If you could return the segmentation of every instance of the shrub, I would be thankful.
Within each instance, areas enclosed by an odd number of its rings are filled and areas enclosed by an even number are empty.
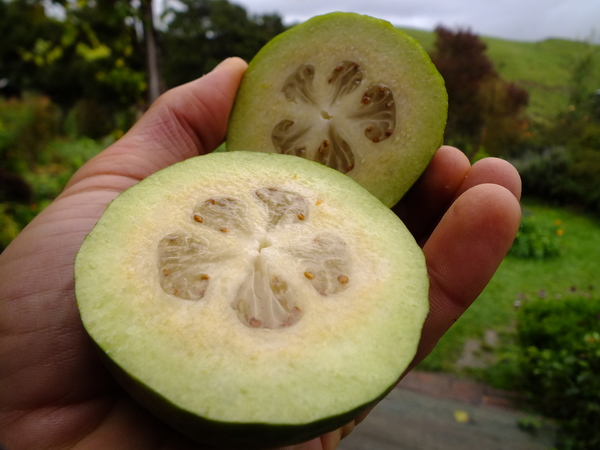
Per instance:
[[[522,258],[535,259],[544,259],[554,257],[560,255],[561,251],[561,238],[563,231],[560,227],[560,221],[556,221],[552,223],[541,222],[534,216],[525,216],[522,220],[521,225],[509,254]]]
[[[574,157],[570,149],[560,146],[553,146],[540,151],[530,151],[525,153],[519,158],[511,161],[518,170],[522,180],[524,195],[535,197],[563,205],[574,203],[581,203],[582,193],[576,181],[570,177],[569,172],[574,163]]]
[[[65,139],[55,139],[37,152],[34,166],[18,178],[30,191],[26,197],[24,193],[19,199],[12,188],[8,196],[5,188],[0,190],[0,253],[22,229],[60,193],[74,172],[103,148],[113,142],[109,137],[100,142],[85,137],[77,140]],[[0,180],[7,186],[8,177],[14,175],[9,173],[4,176],[0,170]],[[16,158],[12,163],[16,166],[26,165],[23,160]]]
[[[585,295],[575,295],[560,299],[536,299],[524,303],[518,314],[518,333],[521,375],[520,386],[525,393],[531,406],[539,413],[558,420],[561,430],[558,443],[560,448],[573,449],[583,449],[600,448],[600,376],[600,296]]]
[[[107,105],[100,102],[87,99],[82,99],[77,101],[67,114],[64,123],[66,135],[74,139],[80,138],[101,139],[111,135],[120,135],[134,124],[140,111],[135,107],[115,109]]]
[[[40,210],[40,204],[24,205],[11,202],[0,203],[0,254],[19,233],[29,221],[31,221]]]
[[[35,165],[39,151],[52,139],[57,136],[60,129],[61,114],[59,108],[46,97],[32,96],[27,96],[22,99],[12,99],[4,100],[0,97],[0,159],[4,168],[17,173],[24,173]]]
[[[535,124],[531,129],[532,133],[526,144],[529,148],[511,161],[521,174],[524,195],[536,197],[562,205],[582,207],[589,211],[600,214],[600,116],[597,114],[600,96],[596,94],[589,95],[588,87],[579,86],[577,96],[578,100],[573,99],[569,110],[562,113],[550,122],[543,124]]]

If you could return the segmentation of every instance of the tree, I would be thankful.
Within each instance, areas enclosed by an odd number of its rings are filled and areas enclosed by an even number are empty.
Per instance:
[[[224,0],[184,0],[167,9],[161,29],[157,31],[153,14],[153,0],[0,0],[0,24],[4,33],[0,53],[0,86],[5,86],[0,93],[9,96],[21,96],[28,91],[45,94],[71,116],[70,124],[76,123],[76,132],[97,138],[116,128],[125,129],[132,119],[128,111],[139,110],[152,103],[164,89],[189,81],[207,72],[223,59],[235,55],[249,60],[268,40],[286,29],[277,15],[249,16],[245,9]],[[63,14],[48,15],[48,4]]]
[[[75,2],[66,2],[66,22],[75,28],[78,36],[77,51],[79,56],[84,59],[88,69],[93,70],[92,83],[88,86],[99,91],[104,99],[110,98],[110,93],[105,90],[111,91],[115,101],[127,106],[143,102],[143,96],[147,91],[149,83],[148,76],[148,55],[146,42],[148,36],[153,34],[151,28],[154,22],[145,20],[144,14],[152,8],[152,0],[146,0],[135,3],[129,0],[82,0]]]
[[[445,136],[446,141],[464,149],[471,160],[484,145],[487,153],[499,155],[506,154],[507,148],[513,145],[519,138],[524,127],[523,111],[528,101],[528,93],[516,85],[503,81],[495,70],[492,61],[484,54],[488,46],[469,30],[461,30],[453,31],[438,25],[436,29],[435,50],[432,55],[432,60],[445,80],[449,98],[448,121]]]
[[[140,16],[143,27],[143,38],[146,58],[146,66],[148,77],[148,93],[147,98],[148,104],[152,104],[163,91],[163,86],[160,65],[158,40],[157,33],[154,22],[153,4],[153,0],[141,0],[140,5]]]
[[[1,77],[8,75],[8,82],[11,87],[11,95],[20,95],[26,91],[43,92],[67,110],[82,99],[99,104],[113,110],[141,103],[149,85],[146,75],[145,57],[152,45],[146,45],[145,36],[152,36],[152,21],[141,20],[152,7],[152,0],[145,0],[138,5],[128,0],[101,0],[87,1],[53,0],[49,3],[42,0],[0,0],[0,21],[4,35],[1,60],[10,70],[3,69]],[[49,16],[45,7],[49,4],[62,12],[58,18]],[[150,67],[158,67],[155,61]]]
[[[24,90],[43,90],[41,85],[48,81],[47,76],[39,68],[52,63],[63,56],[62,51],[54,49],[52,43],[60,40],[64,30],[63,24],[59,21],[47,17],[44,7],[38,0],[0,0],[0,28],[2,35],[0,46],[0,78],[2,85],[0,92],[4,97],[20,96]]]
[[[217,64],[227,57],[236,56],[249,60],[272,38],[285,30],[280,17],[275,15],[250,16],[244,8],[224,0],[181,0],[182,7],[170,8],[165,11],[164,17],[168,28],[162,33],[161,40],[163,44],[163,70],[167,86],[172,87],[189,81],[210,71]]]

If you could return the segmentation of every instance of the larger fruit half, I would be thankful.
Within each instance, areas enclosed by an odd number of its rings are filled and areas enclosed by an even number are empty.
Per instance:
[[[250,63],[239,90],[229,125],[227,144],[228,150],[251,150],[290,154],[317,161],[351,176],[388,206],[393,206],[416,180],[442,142],[447,112],[447,96],[443,80],[427,55],[417,42],[385,21],[352,13],[332,13],[313,18],[281,34],[266,45]]]
[[[423,254],[402,222],[386,207],[350,178],[316,163],[292,156],[238,151],[197,157],[160,171],[116,198],[83,243],[75,264],[76,295],[84,326],[107,358],[109,365],[131,394],[169,424],[196,439],[233,448],[265,447],[303,441],[344,424],[363,408],[380,398],[393,386],[413,358],[428,308],[428,281]]]

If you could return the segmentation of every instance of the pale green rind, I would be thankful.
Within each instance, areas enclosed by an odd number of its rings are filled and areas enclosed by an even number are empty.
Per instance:
[[[273,127],[281,120],[294,114],[294,105],[290,105],[281,91],[283,83],[289,73],[303,62],[311,62],[329,69],[342,60],[353,60],[366,69],[369,77],[362,81],[365,86],[380,83],[390,86],[395,95],[397,107],[397,128],[392,137],[376,144],[362,138],[363,129],[357,129],[347,140],[365,156],[361,166],[347,173],[388,206],[393,206],[419,177],[442,142],[447,113],[447,95],[443,80],[427,54],[415,40],[385,21],[352,13],[332,13],[313,18],[281,34],[268,43],[251,61],[239,89],[228,127],[227,146],[228,151],[247,150],[265,152],[276,152],[270,138]]]
[[[268,442],[270,429],[280,441],[282,432],[292,440],[338,426],[341,419],[376,400],[392,386],[414,356],[428,307],[428,283],[423,255],[406,228],[392,212],[346,176],[312,162],[285,155],[237,152],[206,155],[188,160],[150,176],[114,200],[82,246],[75,263],[76,296],[85,328],[97,344],[127,378],[142,386],[149,406],[158,408],[158,415],[176,425],[186,415],[186,432],[201,440],[207,425],[219,439],[246,441],[254,436],[258,443]],[[174,222],[189,220],[188,207],[212,194],[258,187],[265,183],[286,184],[302,189],[318,189],[327,205],[346,217],[322,217],[317,225],[349,230],[347,238],[365,260],[361,268],[379,267],[376,279],[354,291],[360,298],[339,296],[340,306],[329,305],[334,317],[315,317],[290,327],[286,335],[277,330],[253,330],[229,320],[228,314],[208,316],[211,322],[204,322],[204,306],[171,299],[157,288],[156,245]],[[197,428],[202,436],[194,435],[194,417],[198,417]],[[213,325],[213,318],[224,321]]]

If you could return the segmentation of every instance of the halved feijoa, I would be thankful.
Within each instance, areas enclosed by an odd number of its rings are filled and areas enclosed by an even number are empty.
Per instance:
[[[115,198],[82,245],[75,262],[76,295],[84,327],[106,357],[109,366],[132,395],[171,426],[198,440],[231,448],[267,447],[303,441],[345,424],[361,410],[386,394],[413,359],[428,308],[428,281],[423,254],[406,227],[387,207],[347,176],[319,164],[293,156],[252,152],[233,152],[199,156],[158,172]]]
[[[443,80],[427,54],[417,42],[385,21],[352,13],[333,13],[313,18],[279,35],[265,46],[250,63],[239,90],[229,124],[227,150],[247,150],[291,154],[317,161],[351,176],[388,206],[393,206],[416,180],[442,142],[447,114],[447,96]]]

